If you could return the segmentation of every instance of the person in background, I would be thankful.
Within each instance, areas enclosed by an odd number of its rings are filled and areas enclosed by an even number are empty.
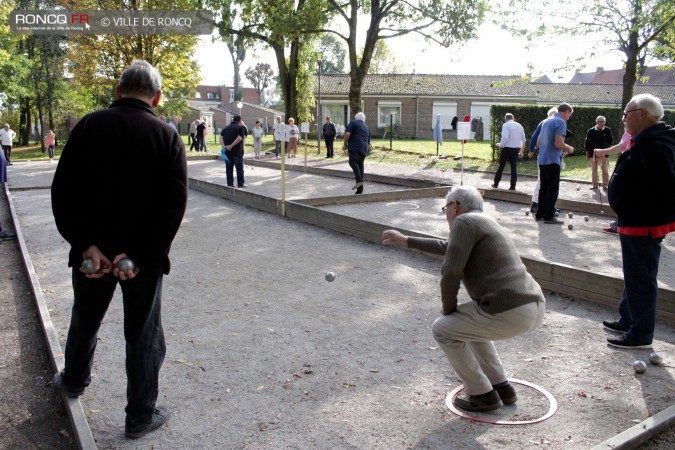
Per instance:
[[[532,159],[539,150],[537,144],[538,138],[541,131],[541,127],[545,120],[544,118],[538,125],[535,130],[529,143],[529,147],[528,158]],[[538,209],[538,199],[540,187],[540,173],[538,169],[537,182],[533,191],[532,197],[532,201],[530,211],[532,214],[536,214]],[[557,111],[557,107],[554,107],[549,110],[547,114],[547,118],[552,117]]]
[[[510,185],[509,190],[515,190],[517,181],[517,165],[518,159],[523,159],[526,137],[522,125],[515,121],[512,113],[506,113],[505,118],[505,122],[502,127],[501,141],[498,145],[501,150],[500,155],[499,165],[494,178],[493,188],[497,189],[507,161],[509,162],[511,171]]]
[[[255,159],[261,159],[261,152],[264,134],[264,129],[263,131],[262,125],[260,121],[256,121],[255,126],[252,131],[253,139],[254,137],[254,145]]]
[[[621,246],[624,287],[619,307],[619,319],[615,321],[603,321],[603,327],[620,334],[616,337],[607,339],[608,345],[620,348],[650,348],[654,337],[658,286],[657,280],[662,241],[667,234],[675,231],[675,142],[675,129],[661,121],[664,115],[664,109],[659,99],[651,94],[641,94],[633,97],[622,112],[626,132],[632,136],[632,145],[618,157],[609,185],[608,197],[610,205],[617,215],[617,228]]]
[[[441,315],[432,326],[433,335],[464,385],[466,398],[455,397],[453,405],[466,411],[489,411],[517,402],[517,393],[509,381],[493,342],[518,336],[532,331],[541,325],[545,311],[545,298],[540,287],[523,264],[516,246],[505,229],[491,217],[483,212],[483,199],[476,188],[468,186],[454,186],[448,193],[442,210],[450,227],[448,240],[407,236],[395,230],[384,230],[382,237],[384,245],[396,245],[444,256],[440,279]],[[458,297],[461,283],[473,301],[460,303]]]
[[[356,190],[355,194],[362,194],[364,183],[364,162],[367,155],[371,148],[371,137],[369,129],[365,123],[366,118],[363,112],[358,112],[355,116],[354,120],[350,121],[344,133],[344,147],[347,148],[349,157],[349,164],[353,171],[355,178],[355,184],[351,190]]]
[[[196,134],[196,130],[198,123],[199,125],[199,120],[196,120],[192,122],[191,121],[189,131],[188,142],[190,145],[189,151],[192,151],[197,148]]]
[[[574,148],[564,142],[567,132],[567,122],[573,113],[572,107],[567,102],[558,106],[558,112],[554,113],[553,117],[546,119],[542,125],[541,131],[538,140],[539,153],[538,160],[541,182],[537,212],[535,217],[538,222],[542,220],[547,224],[563,224],[564,222],[555,217],[555,206],[559,192],[561,164],[564,153],[573,154]]]
[[[231,123],[221,131],[220,141],[221,147],[225,148],[228,159],[225,163],[226,165],[226,178],[227,186],[234,187],[234,176],[233,169],[236,169],[237,177],[237,183],[239,188],[247,187],[244,176],[244,166],[243,162],[244,156],[244,148],[245,132],[241,116],[235,115]]]
[[[289,158],[296,158],[298,142],[300,132],[298,127],[295,125],[294,118],[289,118],[288,121],[289,130],[288,128],[289,140],[289,144],[287,153]]]
[[[0,185],[1,185],[7,182],[7,163],[3,152],[0,152]],[[3,230],[0,223],[0,241],[7,241],[15,239],[17,237],[13,234]]]
[[[48,154],[50,163],[53,162],[55,146],[56,141],[55,140],[55,133],[50,129],[45,137],[45,144],[47,147]]]
[[[335,125],[331,121],[331,117],[327,115],[325,124],[323,125],[322,132],[324,139],[326,147],[326,158],[334,158],[334,141],[336,137],[337,133]]]
[[[170,121],[169,120],[169,125],[175,130],[178,132],[178,124],[179,120],[177,116],[176,115],[172,115]]]
[[[182,139],[168,124],[157,118],[154,111],[161,99],[161,75],[147,61],[137,60],[124,70],[115,89],[116,99],[109,108],[88,114],[77,123],[65,145],[54,176],[51,191],[52,209],[57,230],[71,246],[67,266],[72,267],[73,305],[65,349],[65,368],[54,375],[52,385],[68,398],[80,397],[90,384],[98,332],[118,285],[122,293],[127,378],[125,436],[131,439],[139,438],[163,425],[169,416],[168,407],[156,405],[159,392],[159,373],[167,351],[161,318],[163,276],[170,272],[169,250],[183,219],[187,203],[187,163]],[[124,272],[116,265],[127,256],[135,262],[135,269]],[[83,261],[91,258],[95,273],[80,271]],[[82,189],[85,180],[95,180],[96,189]],[[116,133],[109,133],[112,123]],[[120,186],[131,189],[125,193]]]
[[[199,120],[196,129],[196,139],[197,143],[196,150],[197,152],[201,152],[205,151],[206,147],[205,141],[206,135],[206,125],[204,120]]]
[[[10,125],[6,122],[1,130],[0,128],[0,143],[2,146],[7,165],[12,165],[11,156],[13,141],[16,137],[16,133],[10,129]]]
[[[596,126],[588,129],[585,141],[586,159],[591,161],[592,177],[592,183],[591,190],[598,190],[598,166],[600,166],[602,174],[602,188],[606,191],[609,180],[609,155],[603,156],[596,154],[594,149],[604,149],[612,146],[614,142],[611,129],[605,126],[606,120],[604,116],[598,116],[596,119]]]
[[[275,158],[279,159],[281,151],[282,139],[283,136],[281,132],[281,127],[282,123],[281,116],[276,116],[275,121],[273,128],[273,134],[275,141]]]

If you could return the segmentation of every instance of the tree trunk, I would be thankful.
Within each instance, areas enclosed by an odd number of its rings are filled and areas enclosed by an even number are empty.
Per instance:
[[[21,140],[20,138],[21,145],[26,146],[29,144],[30,133],[31,123],[31,108],[29,97],[24,99],[25,104],[20,108],[22,109],[20,122],[20,126]]]

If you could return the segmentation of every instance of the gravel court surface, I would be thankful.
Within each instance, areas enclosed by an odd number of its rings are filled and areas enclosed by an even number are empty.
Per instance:
[[[123,438],[124,378],[120,298],[115,299],[102,328],[94,369],[94,382],[82,399],[100,448],[447,448],[450,442],[454,448],[589,448],[674,403],[673,360],[675,336],[671,326],[659,322],[655,347],[666,359],[666,367],[649,367],[646,375],[634,376],[630,365],[635,358],[647,359],[648,351],[621,351],[608,348],[599,321],[616,313],[605,307],[550,295],[545,325],[529,335],[497,344],[510,376],[536,383],[551,391],[561,406],[557,414],[542,424],[520,427],[502,427],[470,422],[450,414],[444,406],[445,395],[459,383],[428,329],[439,311],[438,286],[439,261],[420,254],[375,245],[191,191],[189,210],[172,250],[173,271],[165,280],[163,316],[169,351],[161,375],[160,402],[170,405],[173,415],[165,427],[136,442]],[[69,271],[65,265],[68,247],[58,234],[51,218],[48,190],[13,192],[28,246],[63,345],[72,301]],[[504,408],[493,416],[501,420],[529,418],[546,409],[533,393],[524,390],[516,407]],[[336,281],[328,284],[322,276],[327,269],[337,273]],[[339,188],[350,187],[352,181],[342,179]],[[253,189],[257,182],[252,176],[248,181]]]

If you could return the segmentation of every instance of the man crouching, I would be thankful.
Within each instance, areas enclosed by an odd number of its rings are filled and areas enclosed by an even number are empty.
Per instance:
[[[465,186],[453,187],[446,197],[446,205],[442,208],[450,228],[448,240],[407,236],[395,230],[385,230],[382,236],[383,244],[417,249],[428,253],[445,255],[441,271],[441,289],[442,315],[433,324],[433,334],[464,385],[467,399],[455,398],[453,403],[458,408],[468,411],[489,411],[517,402],[516,392],[509,382],[493,342],[527,333],[537,328],[542,322],[545,310],[545,299],[540,287],[526,269],[512,240],[494,219],[483,213],[483,200],[477,189]],[[473,301],[459,304],[457,298],[461,280]]]

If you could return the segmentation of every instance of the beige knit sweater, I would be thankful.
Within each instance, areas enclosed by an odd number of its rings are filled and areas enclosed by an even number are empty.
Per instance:
[[[428,253],[445,255],[441,271],[441,298],[444,314],[450,314],[457,309],[457,295],[462,279],[470,297],[479,303],[481,309],[490,314],[496,314],[532,302],[545,302],[545,298],[539,285],[527,271],[512,240],[495,220],[481,212],[467,212],[456,217],[451,228],[448,241],[429,238],[408,237],[408,246]]]

